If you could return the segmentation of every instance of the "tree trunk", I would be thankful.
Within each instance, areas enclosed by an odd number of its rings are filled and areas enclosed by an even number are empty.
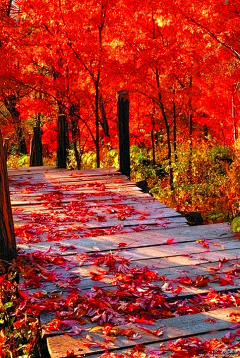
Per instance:
[[[77,147],[77,143],[78,141],[80,145],[80,133],[79,129],[78,120],[75,115],[76,111],[80,110],[79,109],[79,105],[75,104],[73,104],[70,108],[69,115],[71,120],[72,136],[73,146],[75,159],[77,163],[77,165],[78,171],[81,167],[81,162],[80,157],[81,159],[80,153]]]
[[[23,154],[27,154],[27,150],[26,143],[24,135],[20,117],[20,113],[16,108],[17,101],[17,97],[14,95],[10,96],[9,96],[4,99],[4,104],[11,115],[13,123],[15,127],[17,136],[18,148],[19,152]]]
[[[193,122],[192,105],[192,97],[191,93],[192,89],[192,75],[190,78],[190,90],[189,107],[189,113],[190,111],[189,118],[189,149],[190,153],[189,162],[189,177],[190,183],[192,180],[192,150],[193,144],[192,140],[193,128]]]
[[[4,141],[3,145],[4,151],[4,159],[7,164],[8,151],[9,149],[9,138],[5,138]]]
[[[5,154],[3,148],[2,136],[0,131],[0,258],[3,260],[9,261],[16,257],[17,255],[16,242],[15,240],[14,227],[10,199],[8,179],[7,168],[5,158]]]
[[[173,105],[173,142],[174,152],[175,164],[177,161],[177,131],[176,116],[177,118],[176,113],[176,107],[175,100],[174,98]],[[173,91],[174,95],[175,98],[175,88]]]
[[[160,79],[158,69],[156,69],[156,80],[158,92],[158,103],[164,120],[166,129],[167,139],[168,152],[169,172],[169,177],[170,187],[172,191],[173,189],[173,171],[171,158],[172,154],[171,146],[170,129],[167,116],[165,110],[162,98],[160,84]]]
[[[107,122],[106,114],[103,101],[102,96],[101,94],[99,97],[99,102],[101,114],[101,121],[100,123],[103,129],[105,136],[109,137],[110,139],[109,129],[108,120]]]
[[[156,156],[155,151],[154,136],[155,122],[154,118],[152,118],[151,125],[152,125],[151,130],[151,136],[152,148],[152,152],[153,164],[155,167],[156,163]]]
[[[236,120],[236,106],[234,102],[234,93],[232,96],[232,116],[233,120],[234,134],[234,141],[236,141],[237,140],[239,136],[238,129],[238,124]]]

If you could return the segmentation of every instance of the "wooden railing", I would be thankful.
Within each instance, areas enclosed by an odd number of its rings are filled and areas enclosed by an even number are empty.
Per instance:
[[[14,231],[14,227],[12,213],[10,198],[9,189],[8,179],[7,166],[6,162],[7,160],[8,140],[5,140],[4,146],[3,143],[2,136],[0,131],[0,259],[8,261],[12,260],[17,254],[15,236]]]
[[[119,154],[120,172],[130,178],[130,154],[129,131],[129,97],[128,92],[123,90],[117,92],[117,102],[118,124],[119,147]]]

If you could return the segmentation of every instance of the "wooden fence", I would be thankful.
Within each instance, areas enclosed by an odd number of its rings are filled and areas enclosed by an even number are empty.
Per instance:
[[[6,162],[7,158],[8,140],[5,140],[5,144],[3,146],[3,142],[1,132],[0,133],[0,259],[8,261],[12,260],[17,254],[15,237],[13,220],[11,206],[8,181],[7,166]]]

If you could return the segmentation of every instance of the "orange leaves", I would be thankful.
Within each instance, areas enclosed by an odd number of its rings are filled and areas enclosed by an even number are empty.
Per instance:
[[[232,321],[236,323],[240,323],[240,316],[239,312],[232,312],[228,315],[230,316]]]
[[[176,242],[174,238],[170,238],[168,239],[167,239],[165,243],[169,245],[171,245],[178,244],[177,240]]]
[[[198,287],[203,287],[207,286],[210,280],[210,278],[206,276],[197,276],[195,280],[195,286]]]
[[[203,320],[206,322],[213,323],[213,324],[217,322],[216,319],[212,318],[207,318]]]
[[[53,320],[46,324],[44,328],[47,331],[45,332],[59,331],[61,328],[64,332],[65,331],[71,328],[73,324],[74,325],[75,325],[79,322],[75,320],[67,320],[53,319]]]
[[[203,287],[207,286],[210,280],[210,278],[206,276],[200,275],[194,278],[191,278],[187,276],[180,277],[177,281],[180,283],[184,285],[191,286],[199,287]]]
[[[198,239],[200,240],[196,240],[197,245],[198,244],[200,244],[205,248],[209,248],[209,244],[206,239]]]

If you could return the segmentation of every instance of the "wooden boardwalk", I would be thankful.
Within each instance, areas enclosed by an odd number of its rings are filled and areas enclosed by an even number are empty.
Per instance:
[[[184,346],[201,344],[205,347],[203,343],[213,339],[219,339],[219,352],[226,343],[236,344],[239,339],[239,291],[240,286],[238,257],[240,252],[240,243],[227,223],[202,226],[188,226],[186,220],[180,214],[144,193],[126,178],[113,168],[78,171],[70,171],[45,167],[9,170],[10,188],[16,236],[20,255],[26,262],[27,269],[21,278],[21,287],[39,309],[43,335],[46,339],[51,358],[68,357],[72,351],[78,357],[99,357],[108,350],[124,357],[170,357],[180,344],[184,357],[194,357]]]

